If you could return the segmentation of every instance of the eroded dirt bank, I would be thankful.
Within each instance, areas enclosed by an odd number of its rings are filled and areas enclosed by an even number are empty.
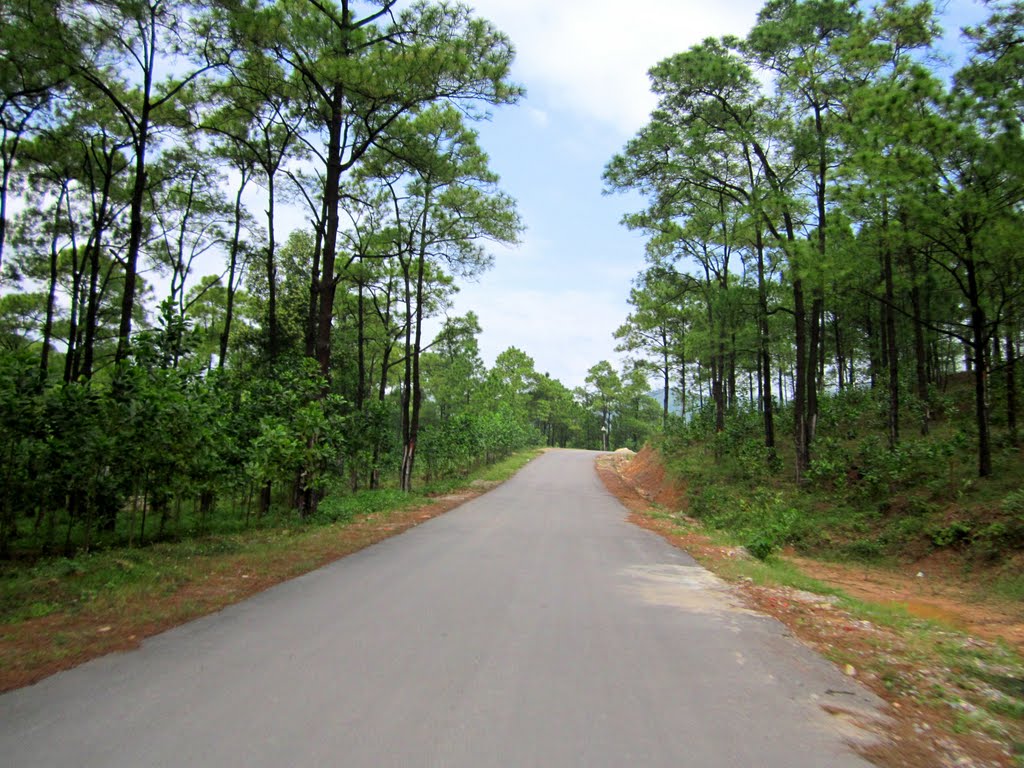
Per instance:
[[[924,621],[892,626],[867,620],[844,609],[839,598],[767,583],[762,585],[743,575],[748,555],[740,548],[715,543],[686,513],[686,485],[667,476],[656,452],[646,448],[635,456],[627,452],[605,455],[598,459],[597,470],[607,488],[630,510],[630,521],[657,533],[697,558],[708,568],[733,581],[740,594],[751,606],[784,622],[797,637],[867,685],[889,703],[891,719],[882,745],[867,750],[864,755],[880,766],[914,768],[1003,766],[1012,768],[1024,765],[1022,712],[1024,708],[1024,684],[1018,658],[1010,666],[996,668],[991,659],[1012,656],[1007,649],[1024,650],[1024,607],[977,600],[975,587],[939,556],[898,570],[822,562],[785,553],[782,557],[803,573],[858,600],[885,607],[896,607]],[[984,684],[947,660],[979,658],[988,669]],[[994,719],[985,703],[1009,715]]]

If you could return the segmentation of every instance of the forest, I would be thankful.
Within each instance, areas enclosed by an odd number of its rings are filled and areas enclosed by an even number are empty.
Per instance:
[[[479,319],[447,313],[458,282],[490,267],[490,244],[515,244],[524,228],[514,200],[503,192],[471,125],[494,109],[516,104],[524,90],[509,79],[514,47],[505,35],[463,5],[239,0],[10,0],[0,8],[2,183],[0,187],[0,556],[72,553],[111,543],[135,544],[272,518],[331,518],[320,502],[364,489],[424,487],[537,444],[602,447],[615,412],[614,440],[638,447],[660,417],[641,369],[621,371],[602,361],[575,392],[535,368],[528,353],[511,346],[486,369],[478,353]],[[289,226],[282,211],[301,209],[304,226]]]
[[[825,542],[836,533],[865,552],[899,554],[899,543],[929,532],[934,546],[984,544],[989,554],[1024,546],[1020,498],[1019,369],[1024,293],[1024,3],[988,2],[986,22],[961,31],[961,61],[941,47],[940,17],[930,3],[888,0],[871,5],[829,0],[769,0],[747,36],[709,39],[655,65],[648,73],[658,104],[649,121],[605,167],[606,190],[639,192],[647,206],[626,217],[624,224],[647,235],[647,266],[633,283],[630,315],[618,333],[620,345],[662,379],[667,413],[671,389],[692,419],[671,426],[660,443],[689,470],[691,508],[722,516],[745,505],[764,514],[750,530],[764,552],[786,541]],[[712,455],[720,470],[709,475],[693,457],[694,449]],[[727,498],[737,482],[747,495]]]
[[[1024,196],[1024,9],[1019,2],[991,2],[986,23],[963,31],[964,55],[955,61],[939,46],[941,19],[930,3],[890,0],[868,6],[844,0],[771,0],[746,36],[711,39],[656,64],[649,72],[657,106],[648,122],[605,167],[605,190],[638,192],[647,204],[624,222],[647,236],[647,266],[631,286],[631,313],[615,336],[626,365],[600,361],[575,390],[537,370],[527,352],[511,346],[487,368],[478,354],[479,318],[448,313],[457,285],[491,266],[493,245],[516,245],[526,225],[490,165],[473,124],[525,95],[511,77],[513,41],[464,5],[244,0],[9,0],[0,11],[0,162],[0,556],[85,552],[104,543],[135,544],[272,518],[329,519],[332,501],[361,490],[429,487],[531,445],[639,449],[650,436],[671,450],[697,444],[752,476],[785,476],[802,488],[894,487],[892,467],[942,463],[971,450],[974,476],[1011,482],[1020,470],[1017,420],[1024,266],[1019,248]]]

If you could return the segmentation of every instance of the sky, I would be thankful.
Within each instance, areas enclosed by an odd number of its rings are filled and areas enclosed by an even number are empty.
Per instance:
[[[624,213],[641,209],[644,201],[633,195],[604,195],[601,174],[606,164],[645,123],[654,104],[646,72],[653,64],[710,36],[745,35],[754,22],[761,0],[540,0],[468,0],[478,15],[488,19],[510,37],[518,50],[512,78],[526,88],[527,96],[518,105],[495,110],[490,121],[475,126],[505,191],[516,197],[526,230],[517,247],[492,249],[496,266],[471,283],[462,282],[449,314],[477,313],[483,330],[479,340],[483,360],[489,368],[498,354],[513,345],[533,357],[537,372],[548,373],[570,388],[583,385],[589,367],[606,358],[618,367],[624,357],[615,351],[614,331],[626,320],[631,281],[644,267],[644,239],[619,224]],[[978,0],[949,0],[946,26],[955,32],[963,22],[976,20],[984,13]]]
[[[502,350],[515,345],[533,358],[537,372],[548,373],[570,388],[583,385],[588,369],[603,359],[620,365],[613,335],[631,310],[627,301],[632,280],[644,266],[644,238],[620,226],[622,215],[644,205],[636,195],[603,195],[602,169],[647,120],[654,103],[645,72],[660,60],[712,36],[744,33],[753,24],[760,1],[726,0],[717,3],[641,0],[625,3],[608,0],[470,0],[472,6],[512,39],[517,52],[512,79],[526,87],[527,95],[517,106],[495,109],[491,121],[475,126],[505,190],[517,199],[526,230],[518,247],[492,249],[496,265],[473,283],[461,283],[451,314],[477,313],[482,327],[480,351],[488,367]]]

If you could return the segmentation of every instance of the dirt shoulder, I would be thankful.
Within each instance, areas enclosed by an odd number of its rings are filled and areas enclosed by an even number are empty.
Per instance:
[[[903,573],[820,562],[785,555],[787,565],[861,602],[862,607],[842,597],[783,586],[757,576],[757,565],[741,549],[716,543],[685,515],[685,487],[668,481],[657,457],[643,451],[632,460],[628,453],[601,456],[596,469],[608,489],[630,510],[630,521],[657,533],[733,583],[751,607],[780,619],[797,637],[862,682],[887,702],[889,720],[879,744],[862,753],[875,764],[889,768],[988,767],[1011,768],[1024,766],[1024,668],[1014,650],[1021,651],[1024,632],[1024,608],[977,601],[971,584],[953,579],[939,561]],[[906,618],[886,621],[886,613],[895,613]]]
[[[347,523],[287,531],[267,531],[264,536],[251,536],[244,551],[222,555],[180,558],[163,565],[167,577],[161,586],[129,590],[111,590],[111,596],[100,595],[84,603],[68,605],[41,617],[0,624],[0,692],[31,684],[48,676],[105,654],[137,648],[145,638],[245,599],[272,586],[312,570],[414,527],[486,492],[497,483],[476,482],[471,487],[412,508],[370,515]],[[144,550],[132,550],[151,558],[157,556]],[[133,563],[125,557],[124,567],[130,569]]]

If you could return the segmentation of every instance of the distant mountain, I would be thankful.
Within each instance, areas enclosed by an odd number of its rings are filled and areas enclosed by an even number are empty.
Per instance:
[[[677,392],[670,392],[669,401],[669,412],[676,415],[682,415],[682,402]],[[649,396],[656,400],[659,404],[663,404],[664,389],[660,388],[649,393]]]

